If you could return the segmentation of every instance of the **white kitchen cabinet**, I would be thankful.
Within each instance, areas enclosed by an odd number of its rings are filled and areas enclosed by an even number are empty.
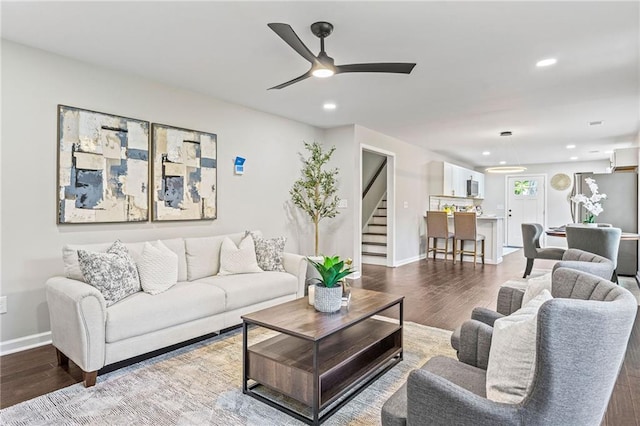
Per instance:
[[[429,190],[431,195],[441,195],[463,197],[467,197],[467,181],[471,178],[479,182],[479,193],[478,198],[484,197],[484,174],[446,162],[438,161],[433,161],[429,167]]]

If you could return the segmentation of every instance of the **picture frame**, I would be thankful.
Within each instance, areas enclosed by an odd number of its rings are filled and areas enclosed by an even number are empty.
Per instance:
[[[58,104],[57,159],[57,224],[86,224],[136,222],[144,222],[149,220],[149,122],[137,119]]]
[[[156,123],[152,123],[152,221],[161,221],[215,220],[217,216],[217,134],[187,129]]]

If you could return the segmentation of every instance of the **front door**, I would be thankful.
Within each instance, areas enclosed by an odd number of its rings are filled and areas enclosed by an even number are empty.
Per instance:
[[[507,177],[507,221],[506,225],[507,235],[507,246],[522,247],[523,243],[522,238],[521,223],[538,223],[545,226],[545,177],[541,175],[524,175],[522,176],[511,176]]]

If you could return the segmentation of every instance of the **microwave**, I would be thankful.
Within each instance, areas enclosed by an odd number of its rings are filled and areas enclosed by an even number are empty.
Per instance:
[[[477,181],[470,179],[468,180],[467,181],[467,196],[470,197],[477,197],[479,194],[479,185],[478,181]]]

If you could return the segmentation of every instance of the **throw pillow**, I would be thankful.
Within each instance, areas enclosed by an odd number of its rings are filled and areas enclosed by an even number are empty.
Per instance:
[[[89,284],[97,288],[103,294],[107,307],[128,296],[141,290],[139,277],[136,266],[123,243],[118,240],[104,253],[78,250],[79,265],[85,280]]]
[[[280,237],[269,239],[264,238],[253,232],[247,230],[247,234],[251,235],[254,241],[258,266],[264,271],[272,271],[285,272],[283,261],[284,249],[286,241],[286,237]]]
[[[263,272],[258,266],[257,261],[255,247],[253,239],[250,234],[244,237],[237,248],[235,244],[229,237],[225,237],[222,243],[220,251],[220,270],[218,275],[229,275],[246,273]]]
[[[551,293],[552,289],[552,276],[550,272],[539,277],[529,279],[526,286],[522,301],[522,306],[524,306],[530,301],[540,294],[546,289]]]
[[[178,278],[178,256],[164,244],[160,240],[154,243],[145,242],[141,258],[137,264],[141,285],[144,292],[154,295],[165,291],[177,283]]]
[[[543,290],[540,294],[530,301],[527,305],[508,316],[496,320],[494,324],[486,376],[486,390],[488,399],[498,402],[513,404],[520,403],[530,390],[534,375],[536,358],[537,328],[537,314],[540,307],[546,301],[552,299],[551,293],[547,290]]]

